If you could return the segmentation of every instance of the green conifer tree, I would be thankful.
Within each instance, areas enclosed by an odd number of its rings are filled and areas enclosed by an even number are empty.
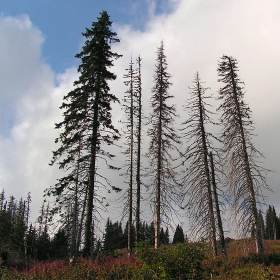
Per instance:
[[[104,150],[104,145],[112,145],[119,137],[118,131],[114,126],[112,122],[111,109],[111,104],[118,101],[117,97],[110,93],[110,88],[108,82],[116,79],[116,75],[108,70],[113,66],[113,61],[121,56],[111,51],[111,44],[119,42],[115,32],[110,31],[112,23],[107,12],[103,11],[97,21],[92,23],[91,28],[87,28],[83,35],[86,39],[82,51],[75,56],[82,60],[78,68],[80,75],[78,80],[74,82],[74,90],[70,91],[65,97],[61,109],[63,109],[64,120],[60,123],[56,124],[56,128],[63,131],[55,142],[60,142],[61,146],[58,150],[54,152],[52,164],[57,161],[60,168],[68,171],[68,175],[59,180],[56,186],[48,192],[61,197],[60,201],[63,205],[64,201],[62,192],[66,192],[72,189],[78,183],[82,193],[87,197],[86,202],[86,207],[84,241],[85,239],[84,252],[85,256],[89,256],[91,252],[94,230],[94,212],[97,201],[97,188],[110,185],[109,181],[98,173],[98,163],[103,160],[107,163],[107,158],[111,159],[114,155]],[[108,165],[109,168],[115,169],[112,165]],[[104,178],[106,182],[99,182]]]
[[[277,233],[278,219],[280,219],[276,216],[276,212],[274,207],[270,205],[269,206],[266,212],[266,228],[265,226],[266,238],[269,240],[276,240],[277,238]]]
[[[182,227],[178,224],[175,231],[172,244],[183,243],[185,240],[184,233]]]

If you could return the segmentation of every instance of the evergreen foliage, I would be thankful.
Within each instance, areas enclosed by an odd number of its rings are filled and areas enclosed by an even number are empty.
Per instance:
[[[103,250],[107,252],[108,251],[112,251],[116,249],[121,249],[126,247],[127,245],[127,243],[125,243],[124,233],[122,228],[122,224],[118,222],[112,223],[112,222],[109,217],[107,220],[107,222],[105,227],[105,231],[103,239]]]
[[[103,238],[103,245],[102,249],[106,252],[112,252],[117,249],[122,249],[127,246],[128,238],[128,222],[123,230],[121,223],[117,221],[113,223],[108,217]],[[145,222],[144,223],[140,222],[140,227],[139,242],[146,241],[151,247],[154,243],[154,225],[153,221],[150,225]],[[159,237],[161,245],[169,245],[169,231],[167,227],[165,230],[161,228]],[[131,230],[131,243],[133,249],[135,247],[136,235],[136,230],[133,223],[132,225]]]
[[[178,224],[175,231],[172,244],[182,243],[186,240],[185,239],[184,233],[182,227]]]
[[[118,101],[117,97],[110,93],[108,82],[116,79],[116,75],[108,70],[113,66],[113,61],[121,56],[111,51],[111,44],[119,42],[115,32],[110,31],[112,23],[107,12],[103,11],[97,21],[92,23],[92,27],[86,29],[83,35],[86,39],[82,51],[75,56],[82,60],[78,68],[80,75],[78,80],[74,82],[74,89],[67,94],[61,107],[63,111],[64,120],[55,126],[62,131],[56,141],[61,145],[53,154],[53,159],[51,165],[57,162],[60,168],[67,171],[67,175],[59,180],[57,184],[49,189],[47,194],[56,196],[57,205],[53,212],[60,211],[63,207],[67,209],[68,201],[73,201],[73,198],[79,199],[74,204],[73,218],[75,222],[71,223],[77,226],[75,221],[78,220],[78,212],[83,213],[83,201],[86,201],[86,212],[84,228],[84,237],[85,241],[84,250],[85,255],[89,256],[93,246],[92,242],[94,231],[93,227],[94,225],[93,220],[97,218],[94,213],[97,211],[96,204],[104,200],[96,194],[100,193],[97,188],[106,188],[110,183],[107,179],[98,172],[98,164],[103,160],[106,164],[108,158],[111,159],[115,156],[104,149],[104,145],[112,145],[119,137],[119,133],[112,123],[111,108],[111,104]],[[108,164],[109,169],[114,169],[116,168]]]
[[[160,241],[160,245],[168,245],[170,243],[169,236],[169,232],[168,228],[166,228],[165,232],[163,228],[161,228],[160,233],[159,239]]]
[[[20,201],[16,201],[15,197],[13,195],[6,201],[4,189],[0,197],[0,252],[5,251],[9,252],[10,255],[17,253],[23,256],[26,254],[25,249],[25,239],[27,232],[28,227],[26,217],[30,216],[29,215],[29,208],[26,207],[30,198],[30,194],[28,194],[27,200],[20,199]]]
[[[69,255],[69,238],[67,234],[64,229],[59,229],[57,233],[54,236],[51,241],[51,244],[53,252],[52,259],[63,259],[68,257]]]
[[[280,239],[280,219],[276,214],[274,206],[269,205],[268,209],[267,209],[265,218],[266,222],[265,231],[265,239],[271,240],[275,240]]]
[[[48,205],[43,204],[41,208],[37,227],[28,223],[28,218],[30,214],[30,208],[31,196],[29,192],[26,200],[20,199],[18,202],[13,195],[6,201],[4,190],[3,190],[1,195],[0,206],[0,254],[6,254],[9,262],[13,264],[16,260],[19,263],[25,260],[37,260],[41,261],[67,258],[69,255],[69,244],[68,237],[63,229],[59,229],[51,239],[50,235],[48,221],[49,214]]]

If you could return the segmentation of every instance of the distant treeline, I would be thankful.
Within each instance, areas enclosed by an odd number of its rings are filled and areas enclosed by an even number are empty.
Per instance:
[[[276,212],[274,206],[269,205],[268,208],[265,213],[265,220],[261,211],[259,209],[259,221],[261,228],[262,238],[268,240],[279,240],[280,238],[280,217],[276,215]]]
[[[5,262],[8,258],[10,262],[19,263],[25,260],[40,260],[38,261],[69,258],[71,249],[71,232],[67,227],[60,227],[53,236],[50,232],[48,224],[48,207],[42,206],[37,222],[33,224],[29,222],[31,196],[29,193],[25,200],[21,199],[18,202],[13,195],[7,201],[3,190],[0,196],[0,256]],[[117,249],[122,249],[127,247],[127,222],[125,226],[119,221],[113,222],[108,218],[102,239],[94,240],[95,253],[102,252],[111,252]],[[273,240],[280,240],[280,218],[276,214],[275,208],[269,205],[264,215],[259,210],[259,221],[261,225],[263,237],[264,239]],[[171,237],[168,229],[161,228],[160,235],[160,244],[165,245],[184,242],[186,236],[183,231],[182,227],[178,225],[172,238]],[[139,240],[150,242],[152,247],[154,240],[154,223],[140,222],[140,233]],[[135,228],[132,224],[132,243],[135,247]]]
[[[71,230],[68,225],[60,227],[55,234],[50,232],[49,223],[49,206],[41,206],[40,214],[35,224],[29,222],[31,196],[29,193],[25,201],[22,197],[18,202],[13,195],[8,199],[5,198],[4,189],[0,196],[0,256],[4,262],[8,262],[12,265],[22,263],[26,260],[35,260],[42,261],[69,258],[72,244]],[[121,222],[113,222],[108,218],[102,239],[93,240],[95,253],[102,252],[111,252],[117,249],[122,249],[127,247],[127,222],[124,228]],[[149,224],[145,222],[140,222],[140,241],[148,240],[152,246],[154,235],[154,223]],[[184,242],[185,239],[182,227],[178,225],[171,243],[177,243]],[[170,239],[169,230],[161,228],[160,237],[161,244],[170,244]],[[132,242],[135,247],[135,228],[133,224],[132,229]],[[80,256],[83,253],[79,247]]]
[[[113,224],[109,217],[105,228],[105,232],[102,241],[98,241],[97,246],[98,250],[111,251],[118,249],[126,248],[127,244],[128,232],[127,222],[124,230],[121,222],[114,222]],[[182,228],[179,224],[176,229],[172,240],[171,241],[168,228],[165,229],[161,228],[160,233],[160,244],[163,245],[182,243],[185,241],[184,233]],[[154,243],[154,221],[149,224],[146,222],[140,222],[140,229],[139,242],[144,241],[148,241],[152,247]],[[135,227],[132,223],[132,247],[136,246],[135,245]]]

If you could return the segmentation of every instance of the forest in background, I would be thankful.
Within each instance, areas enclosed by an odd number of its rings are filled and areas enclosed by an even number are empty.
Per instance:
[[[108,218],[102,240],[98,240],[90,262],[86,262],[86,259],[77,258],[73,264],[69,263],[71,236],[71,232],[61,228],[53,234],[48,231],[48,212],[41,213],[36,224],[28,223],[31,195],[24,199],[17,200],[12,196],[6,199],[4,191],[2,191],[0,205],[0,274],[3,279],[63,279],[104,279],[105,275],[109,279],[153,279],[190,279],[182,277],[194,277],[191,279],[245,279],[274,279],[280,272],[280,260],[279,256],[280,246],[280,218],[276,214],[273,206],[269,206],[263,215],[259,213],[262,224],[262,231],[265,249],[265,255],[261,257],[254,256],[254,250],[253,240],[234,240],[226,237],[227,250],[229,257],[228,261],[221,266],[223,262],[221,258],[212,259],[210,252],[209,243],[190,243],[179,224],[172,239],[167,229],[161,229],[160,238],[160,247],[157,252],[153,250],[154,224],[141,223],[141,240],[138,244],[134,244],[135,238],[135,227],[133,226],[132,234],[133,246],[133,254],[129,257],[127,250],[127,223],[124,227],[121,222],[113,222]]]
[[[30,261],[53,261],[59,259],[69,259],[71,255],[71,228],[60,228],[55,232],[49,228],[49,212],[47,208],[42,207],[40,215],[35,223],[29,222],[31,196],[29,194],[26,200],[23,199],[17,200],[12,196],[8,199],[5,198],[5,194],[3,189],[0,198],[0,256],[2,260],[11,266],[15,266],[25,268],[26,260]],[[127,248],[128,236],[128,230],[127,223],[123,225],[120,221],[112,222],[108,217],[102,238],[97,240],[93,256],[112,254],[117,250]],[[264,214],[260,211],[259,214],[259,220],[261,224],[262,236],[264,240],[280,240],[280,216],[276,214],[274,207],[269,205]],[[172,244],[183,243],[188,240],[187,233],[183,231],[181,226],[177,225],[175,232],[171,237],[168,228],[161,228],[160,235],[160,245],[168,245]],[[154,223],[141,222],[140,227],[139,243],[145,241],[148,246],[153,246],[154,234]],[[135,248],[135,226],[133,223],[132,230],[132,247]],[[82,250],[77,254],[82,256]],[[228,241],[232,239],[226,237]]]

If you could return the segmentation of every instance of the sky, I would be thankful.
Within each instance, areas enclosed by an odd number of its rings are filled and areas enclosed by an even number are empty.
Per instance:
[[[217,81],[217,63],[224,53],[239,60],[239,76],[245,84],[245,100],[249,103],[255,125],[255,136],[252,141],[265,157],[262,161],[263,166],[273,171],[268,174],[267,181],[273,192],[264,191],[267,204],[274,205],[278,215],[280,211],[279,196],[280,175],[279,171],[280,163],[280,109],[280,87],[279,83],[280,63],[280,17],[280,2],[276,0],[263,1],[259,0],[154,0],[114,0],[80,0],[44,0],[38,1],[2,0],[0,11],[0,152],[0,190],[4,189],[7,197],[14,195],[17,199],[24,198],[31,192],[31,218],[35,221],[43,200],[43,190],[54,184],[62,173],[56,168],[48,165],[52,157],[52,153],[57,147],[54,142],[57,135],[54,124],[62,120],[62,113],[59,108],[63,98],[72,88],[73,82],[78,78],[77,69],[79,62],[74,55],[81,51],[84,40],[82,34],[100,14],[105,9],[113,22],[113,30],[117,32],[121,42],[113,46],[113,50],[124,56],[114,63],[113,70],[119,78],[111,85],[112,92],[121,100],[126,89],[123,82],[123,76],[132,55],[134,60],[140,54],[142,58],[142,75],[145,115],[149,114],[148,102],[153,84],[153,74],[157,49],[163,39],[168,63],[168,71],[172,75],[170,91],[175,97],[173,101],[177,107],[181,123],[187,116],[181,107],[188,98],[189,87],[197,70],[212,96],[216,97],[220,85]],[[119,120],[125,117],[119,106],[114,106],[114,120]],[[123,184],[118,174],[114,174],[110,180]],[[219,102],[215,100],[214,106],[218,108]]]

